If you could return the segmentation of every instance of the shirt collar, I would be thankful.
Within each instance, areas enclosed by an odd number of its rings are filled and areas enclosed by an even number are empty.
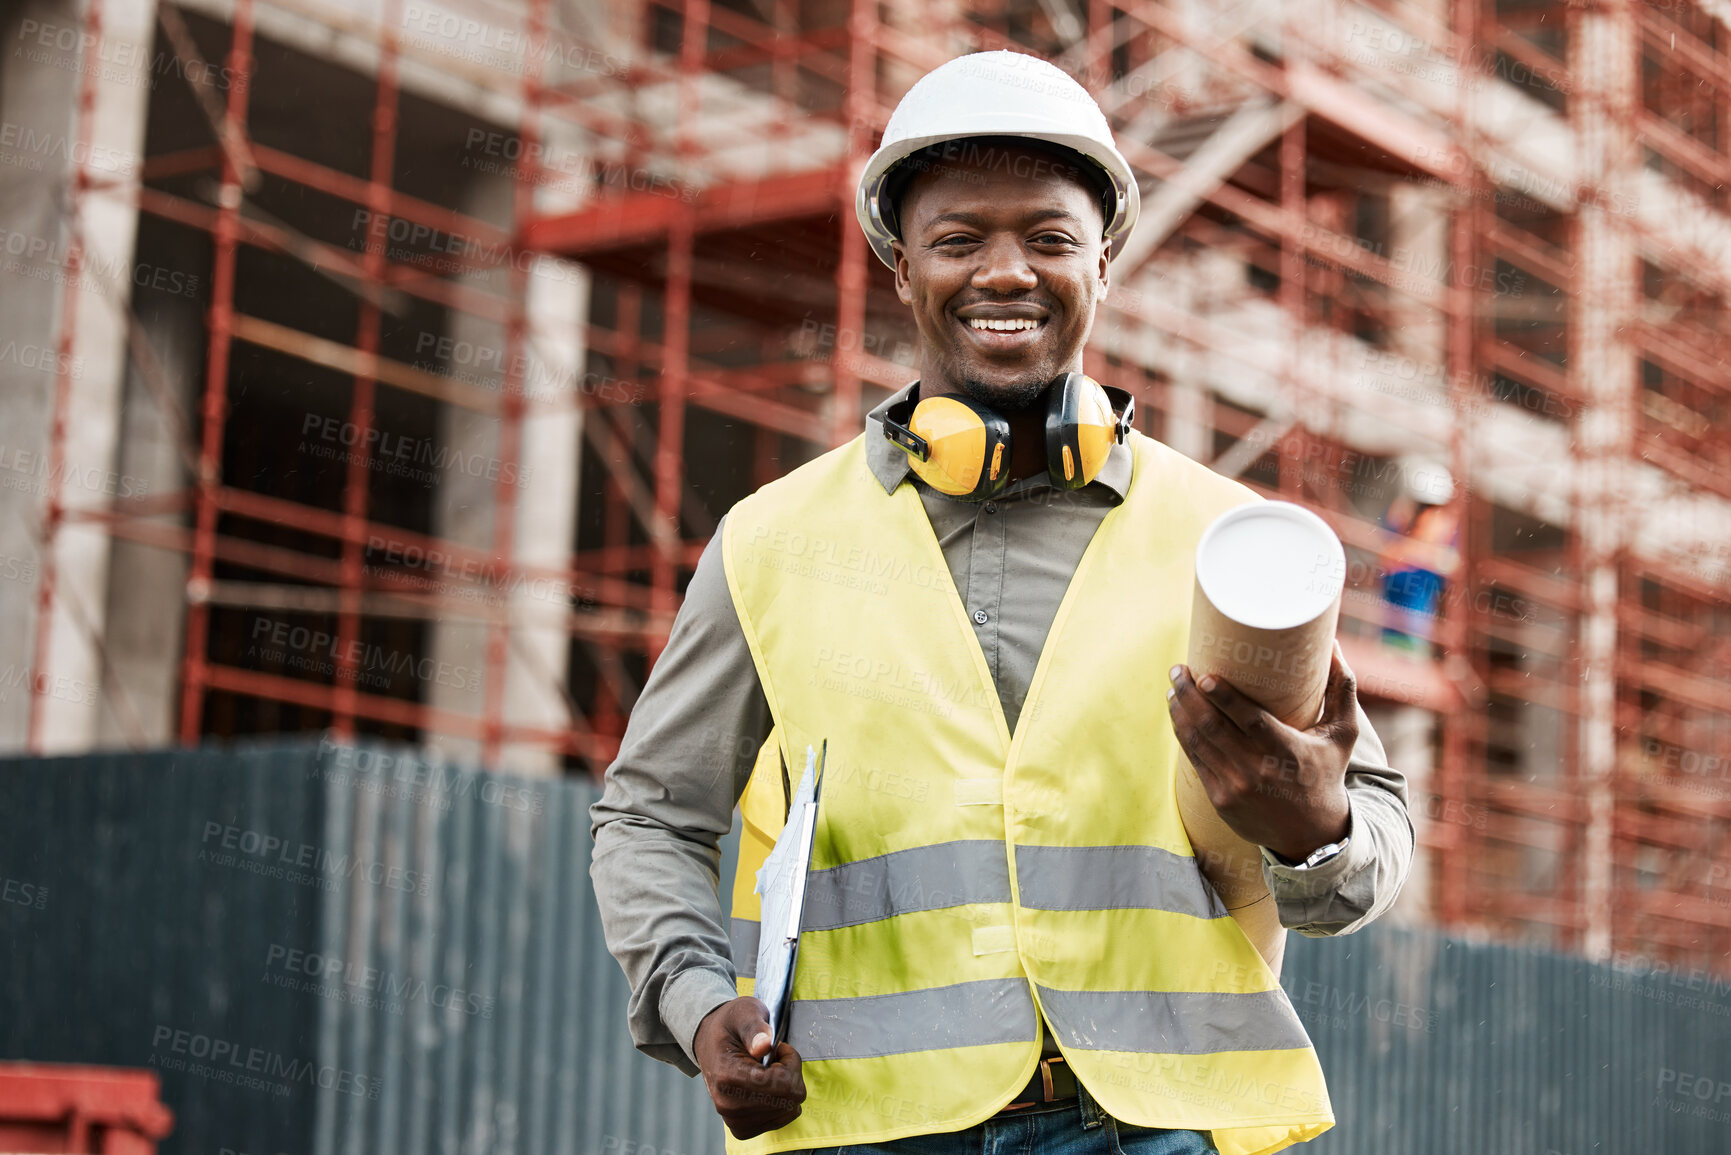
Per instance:
[[[867,414],[865,451],[868,466],[887,493],[892,493],[911,473],[908,454],[883,435],[883,418],[889,409],[914,393],[919,385],[917,381],[888,396]],[[1105,486],[1120,500],[1126,497],[1132,474],[1132,455],[1127,442],[1112,445],[1106,462],[1092,483]],[[1050,479],[1042,472],[1018,484],[1015,488],[1034,488],[1051,485]]]

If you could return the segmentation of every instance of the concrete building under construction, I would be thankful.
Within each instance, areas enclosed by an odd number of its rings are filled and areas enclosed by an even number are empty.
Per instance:
[[[744,493],[859,431],[865,410],[914,377],[912,324],[852,217],[854,182],[898,97],[926,70],[962,52],[1009,47],[1057,62],[1096,94],[1141,182],[1142,213],[1088,347],[1088,372],[1136,394],[1141,429],[1222,472],[1321,513],[1348,547],[1342,644],[1394,764],[1409,774],[1422,853],[1401,912],[1411,922],[1575,952],[1731,970],[1731,323],[1731,4],[1515,0],[627,0],[25,0],[0,16],[0,707],[5,746],[51,753],[323,729],[404,740],[527,773],[601,773],[715,521]],[[1431,583],[1417,614],[1390,590],[1409,573]]]

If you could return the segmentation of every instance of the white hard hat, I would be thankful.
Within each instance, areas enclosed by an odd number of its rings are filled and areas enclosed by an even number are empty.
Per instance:
[[[1413,455],[1400,458],[1397,463],[1400,470],[1403,490],[1406,496],[1418,502],[1433,505],[1445,505],[1454,497],[1455,483],[1447,467],[1439,461],[1431,458]]]
[[[904,159],[930,145],[976,136],[1020,136],[1070,148],[1098,166],[1111,186],[1113,203],[1106,215],[1105,238],[1112,256],[1119,254],[1139,215],[1139,190],[1132,170],[1115,146],[1107,119],[1087,90],[1055,65],[1033,55],[1000,50],[967,55],[948,61],[921,78],[901,99],[887,125],[880,146],[869,160],[861,176],[856,199],[856,215],[874,251],[887,266],[895,267],[890,242],[898,238],[880,201],[889,172]]]

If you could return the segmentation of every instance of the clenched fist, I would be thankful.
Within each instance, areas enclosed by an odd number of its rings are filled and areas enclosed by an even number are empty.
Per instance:
[[[765,1003],[752,996],[739,997],[712,1010],[700,1023],[694,1041],[695,1056],[717,1111],[735,1138],[748,1139],[790,1123],[799,1117],[806,1092],[801,1073],[801,1058],[786,1041],[777,1045],[770,1065],[762,1066],[762,1057],[770,1052],[772,1042]]]

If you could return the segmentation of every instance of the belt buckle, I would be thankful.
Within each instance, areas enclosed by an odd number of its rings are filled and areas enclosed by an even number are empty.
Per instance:
[[[1054,1056],[1040,1061],[1040,1071],[1045,1102],[1053,1102],[1056,1098],[1054,1091],[1051,1069],[1052,1064],[1066,1062],[1062,1056]]]
[[[1061,1056],[1054,1056],[1048,1059],[1042,1059],[1039,1064],[1039,1073],[1041,1082],[1042,1096],[1039,1100],[1031,1099],[1024,1101],[1010,1103],[1000,1110],[1000,1113],[1007,1113],[1026,1109],[1040,1104],[1058,1101],[1053,1083],[1051,1065],[1067,1061]]]

